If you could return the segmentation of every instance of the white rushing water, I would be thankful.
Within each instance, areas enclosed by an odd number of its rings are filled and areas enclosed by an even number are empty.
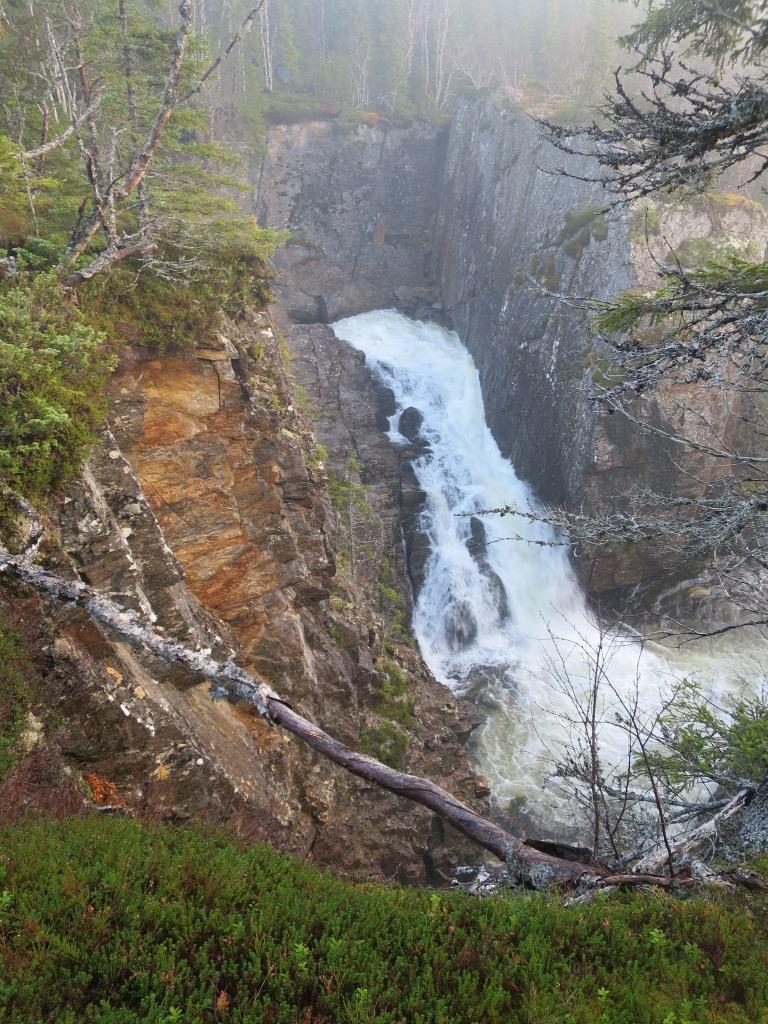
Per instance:
[[[472,516],[481,511],[510,505],[522,510],[537,508],[530,486],[518,479],[510,462],[503,457],[487,426],[477,368],[457,336],[433,324],[417,322],[389,309],[351,317],[332,325],[336,335],[364,353],[371,368],[394,393],[397,411],[390,421],[390,439],[403,445],[398,425],[401,412],[413,406],[425,417],[419,433],[430,449],[413,463],[420,488],[428,495],[421,525],[430,536],[431,552],[414,612],[413,628],[424,658],[438,679],[456,692],[470,697],[481,710],[483,722],[474,740],[477,765],[491,783],[494,798],[503,805],[514,799],[554,814],[568,812],[557,787],[548,784],[553,760],[562,748],[565,726],[561,715],[572,710],[560,684],[566,673],[577,689],[587,687],[601,635],[569,564],[568,549],[547,525],[517,517]],[[684,665],[671,666],[663,652],[644,651],[628,638],[614,638],[606,656],[605,671],[617,688],[627,693],[638,684],[644,705],[653,706],[670,675],[712,668],[708,657],[689,654]],[[625,744],[606,727],[603,736],[603,755],[619,759]],[[478,558],[477,531],[484,529],[487,542]]]

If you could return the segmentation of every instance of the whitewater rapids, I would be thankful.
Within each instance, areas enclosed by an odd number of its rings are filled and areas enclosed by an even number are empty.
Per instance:
[[[431,552],[411,623],[423,657],[437,678],[453,691],[474,701],[483,719],[472,741],[477,768],[488,778],[497,805],[559,818],[573,814],[562,788],[552,780],[552,770],[562,752],[568,727],[563,717],[574,713],[563,687],[566,675],[576,690],[586,690],[594,671],[601,634],[570,566],[567,541],[546,524],[517,517],[481,516],[487,542],[482,559],[473,554],[472,517],[486,510],[507,506],[534,511],[538,505],[530,487],[518,478],[511,463],[503,457],[487,425],[478,371],[457,335],[434,324],[411,320],[391,309],[350,317],[332,325],[337,336],[365,354],[369,367],[394,394],[397,410],[390,420],[389,438],[398,445],[409,443],[397,430],[402,411],[417,408],[424,417],[419,433],[429,447],[413,464],[419,486],[427,495],[421,526],[430,537]],[[708,666],[706,657],[700,664],[671,665],[664,652],[644,650],[628,636],[603,639],[603,671],[620,692],[629,693],[637,686],[644,706],[653,708],[671,678]],[[601,756],[618,764],[626,748],[622,735],[608,724],[601,733]]]

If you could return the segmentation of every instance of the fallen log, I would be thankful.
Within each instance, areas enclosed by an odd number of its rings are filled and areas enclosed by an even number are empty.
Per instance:
[[[677,865],[695,858],[699,858],[704,851],[711,850],[718,836],[719,830],[732,818],[742,811],[753,793],[753,789],[743,789],[738,793],[708,821],[672,844],[671,852],[659,850],[651,851],[633,866],[633,873],[657,874],[662,869],[665,862],[671,857]]]
[[[39,518],[27,503],[14,496],[25,515],[29,538],[21,554],[13,554],[0,544],[0,573],[23,582],[53,600],[84,610],[99,626],[164,661],[179,664],[211,682],[213,696],[248,702],[269,722],[286,730],[323,756],[352,773],[399,796],[429,808],[457,830],[508,864],[512,878],[540,890],[556,883],[589,888],[604,886],[658,886],[669,888],[676,881],[662,874],[665,850],[658,864],[647,856],[632,873],[611,874],[605,866],[569,860],[541,851],[485,818],[429,780],[395,770],[379,761],[349,748],[297,712],[262,679],[230,661],[217,661],[207,651],[194,649],[169,638],[135,611],[124,609],[106,595],[80,581],[63,579],[33,562],[44,534]],[[715,817],[723,821],[731,804]],[[707,825],[696,831],[702,835]]]
[[[211,682],[215,696],[227,696],[248,702],[268,721],[283,728],[323,755],[353,774],[432,810],[458,830],[501,859],[515,865],[517,873],[540,885],[558,882],[576,883],[585,875],[596,876],[602,872],[590,866],[560,859],[539,851],[480,815],[438,786],[425,779],[395,770],[371,757],[350,749],[294,710],[263,680],[230,661],[219,662],[206,651],[198,651],[167,637],[133,611],[122,608],[110,598],[78,580],[66,580],[33,563],[29,550],[17,557],[0,545],[0,572],[14,577],[58,602],[83,609],[96,623],[137,647],[167,662],[179,664]]]

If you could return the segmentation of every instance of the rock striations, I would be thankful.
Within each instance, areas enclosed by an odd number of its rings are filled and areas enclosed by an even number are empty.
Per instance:
[[[271,132],[256,197],[256,209],[264,222],[292,232],[282,260],[281,304],[292,319],[328,321],[375,307],[393,306],[420,317],[436,317],[457,331],[473,355],[480,374],[489,425],[502,450],[543,500],[594,513],[623,504],[632,488],[645,486],[663,492],[684,476],[692,487],[707,487],[719,470],[675,450],[618,416],[609,416],[589,398],[590,384],[610,355],[591,332],[583,304],[567,299],[608,298],[629,287],[655,287],[654,270],[674,253],[692,261],[724,247],[762,257],[768,243],[768,217],[761,206],[740,195],[717,194],[693,203],[674,202],[633,213],[605,210],[601,187],[579,180],[595,172],[590,160],[559,153],[541,138],[534,122],[522,112],[506,108],[488,93],[462,100],[447,132],[426,127],[354,127],[316,123],[280,127]],[[738,440],[742,405],[675,389],[638,404],[637,415],[664,429],[706,430],[712,438]],[[617,551],[579,567],[590,592],[620,599],[640,582],[652,590],[663,566],[653,550]],[[406,523],[412,499],[405,474]],[[561,167],[577,178],[559,175]]]
[[[401,628],[408,610],[400,570],[395,479],[398,470],[378,430],[368,375],[353,350],[306,347],[297,361],[297,377],[336,390],[317,393],[328,422],[321,447],[295,401],[283,344],[265,316],[252,323],[226,324],[226,333],[188,355],[143,357],[134,353],[113,379],[110,424],[83,475],[53,510],[61,545],[50,558],[150,616],[172,636],[234,656],[274,684],[299,709],[342,740],[425,774],[470,802],[485,794],[484,783],[473,775],[464,747],[475,720],[429,674]],[[100,635],[85,617],[48,608],[48,626],[55,639],[45,661],[43,702],[49,709],[49,735],[69,767],[93,781],[94,796],[180,822],[201,815],[356,877],[395,877],[416,882],[439,879],[473,852],[426,812],[346,775],[243,708],[211,699],[206,683],[140,658],[129,648]],[[363,512],[348,530],[345,486]]]

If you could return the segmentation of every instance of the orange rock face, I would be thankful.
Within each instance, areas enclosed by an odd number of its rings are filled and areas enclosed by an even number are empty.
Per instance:
[[[276,415],[251,405],[229,362],[206,350],[203,357],[154,359],[139,365],[115,381],[119,408],[128,402],[141,410],[122,444],[167,541],[183,569],[189,589],[202,604],[234,629],[245,654],[258,657],[259,644],[268,632],[270,617],[288,612],[294,600],[289,587],[296,578],[329,571],[327,566],[308,566],[299,551],[299,541],[287,514],[281,482],[296,459],[295,444],[282,445]],[[318,526],[323,533],[321,501],[309,508],[300,532],[306,535]]]
[[[112,383],[110,427],[82,482],[73,488],[61,511],[62,544],[83,577],[111,592],[124,594],[172,635],[231,655],[267,680],[299,709],[351,746],[378,731],[382,721],[381,692],[393,663],[409,680],[407,700],[414,718],[405,741],[405,764],[471,801],[480,796],[463,746],[475,721],[432,677],[398,632],[392,633],[379,601],[380,566],[385,560],[407,599],[398,564],[400,541],[389,447],[378,430],[365,369],[356,354],[339,352],[339,365],[315,367],[312,378],[337,383],[321,450],[305,415],[297,410],[274,332],[264,323],[227,325],[233,341],[222,339],[190,354],[143,359],[134,352]],[[430,814],[348,776],[258,718],[250,707],[212,700],[206,683],[141,659],[122,645],[111,644],[82,619],[67,623],[60,703],[67,719],[65,746],[74,765],[83,763],[117,789],[129,806],[145,806],[150,794],[160,816],[181,819],[203,814],[355,877],[392,876],[423,882],[431,864],[443,869],[472,855],[464,844],[435,825]],[[342,474],[353,451],[360,453],[368,481],[369,509],[357,525],[353,558],[335,582],[336,558],[346,529],[331,506],[324,462]]]

